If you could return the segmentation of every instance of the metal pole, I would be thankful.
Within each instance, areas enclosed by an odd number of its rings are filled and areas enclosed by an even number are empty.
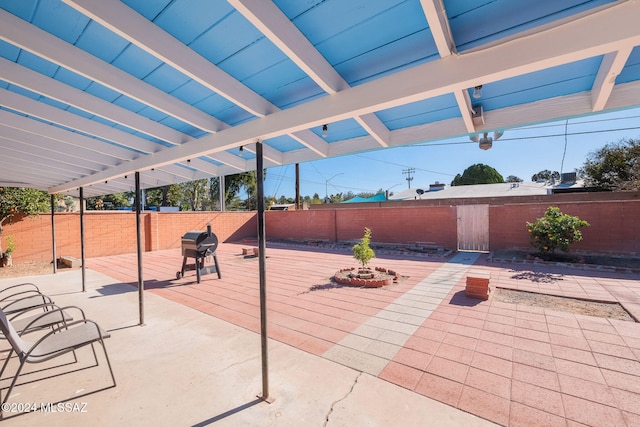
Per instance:
[[[220,211],[223,212],[225,211],[225,178],[222,174],[220,177],[219,175],[219,193]]]
[[[55,195],[51,193],[50,197],[51,213],[51,220],[52,240],[52,244],[53,266],[53,273],[56,274],[57,272],[57,263],[56,244],[55,221]]]
[[[259,256],[259,285],[261,334],[262,372],[262,394],[260,398],[268,402],[274,401],[269,396],[268,363],[268,354],[267,345],[268,341],[267,330],[266,284],[266,258],[265,251],[266,247],[265,224],[264,186],[263,159],[263,147],[259,139],[256,143],[256,164],[257,186],[257,212],[258,234]]]
[[[140,172],[135,172],[135,200],[136,220],[137,242],[138,281],[139,316],[139,325],[144,325],[144,284],[143,275],[142,252],[142,238],[141,215],[141,205]]]
[[[300,192],[300,167],[299,163],[295,163],[295,177],[296,181],[295,186],[295,207],[296,211],[301,209]]]
[[[85,251],[85,245],[84,222],[84,202],[83,187],[79,187],[80,207],[80,228],[81,250],[81,261],[82,283],[82,291],[85,292],[86,290],[86,284]]]

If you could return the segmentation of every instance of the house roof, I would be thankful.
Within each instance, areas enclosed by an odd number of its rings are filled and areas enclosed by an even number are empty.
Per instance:
[[[0,0],[0,186],[33,186],[53,193],[76,194],[81,186],[87,196],[132,190],[134,172],[139,172],[143,189],[255,169],[255,141],[263,141],[265,168],[512,127],[640,106],[640,3],[635,1],[575,0],[544,2],[537,0],[306,0],[253,1],[249,0]],[[482,95],[474,98],[474,87],[482,85]]]
[[[343,203],[351,203],[372,202],[383,202],[387,200],[385,194],[383,193],[379,193],[375,195],[370,197],[364,197],[356,196],[352,198],[342,202]]]
[[[408,189],[390,196],[388,200],[425,200],[459,198],[481,198],[496,197],[519,196],[530,196],[551,194],[554,189],[583,188],[583,182],[579,181],[572,183],[565,183],[553,184],[547,181],[541,181],[537,182],[503,183],[438,187],[438,189],[430,189],[430,186]]]

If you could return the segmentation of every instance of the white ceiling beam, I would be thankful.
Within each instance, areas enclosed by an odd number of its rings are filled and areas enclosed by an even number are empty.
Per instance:
[[[464,90],[457,90],[453,92],[460,110],[462,119],[465,127],[468,133],[474,133],[476,130],[475,126],[473,122],[473,109],[471,99],[467,90],[463,89]]]
[[[352,138],[347,140],[337,141],[330,145],[330,156],[338,156],[350,154],[356,152],[368,151],[374,149],[379,148],[375,139],[369,135]]]
[[[444,5],[442,0],[421,0],[421,4],[440,57],[444,58],[456,53],[456,46],[453,37]],[[463,121],[466,128],[469,133],[475,132],[475,126],[472,119],[472,105],[471,100],[466,89],[453,91]]]
[[[306,129],[291,133],[290,136],[310,150],[316,153],[321,157],[327,157],[328,153],[328,148],[329,144],[323,139],[309,129]]]
[[[624,67],[633,49],[630,45],[624,49],[605,54],[602,61],[592,89],[593,107],[592,109],[594,112],[603,110],[615,85],[615,80]]]
[[[64,0],[62,1],[155,57],[159,59],[254,115],[262,117],[278,110],[274,105],[254,92],[246,86],[186,46],[181,42],[130,8],[120,1],[90,0]]]
[[[309,150],[305,148],[294,150],[284,153],[284,164],[292,164],[305,162],[324,158],[323,156],[319,156],[316,152]]]
[[[479,80],[487,83],[616,51],[621,46],[634,46],[640,44],[640,35],[636,30],[636,23],[640,21],[640,4],[633,2],[625,2],[599,13],[587,16],[559,27],[469,54],[448,57],[438,61],[431,61],[295,107],[177,146],[79,180],[82,185],[112,174],[145,169],[157,164],[164,164],[179,161],[245,144],[257,137],[265,139],[360,115],[465,89]],[[71,182],[64,185],[53,187],[51,192],[63,191],[78,184]],[[513,125],[529,123],[529,118],[523,115]]]
[[[266,144],[263,143],[263,156],[264,160],[271,162],[274,166],[278,166],[283,164],[283,153]],[[246,150],[254,154],[256,153],[255,144],[255,140],[254,143],[250,143],[243,146],[244,150]],[[255,164],[255,162],[251,162],[247,161],[247,164],[251,163]]]
[[[326,92],[331,95],[348,88],[348,84],[333,67],[278,7],[272,2],[263,2],[248,0],[228,0],[228,2],[262,33]],[[355,117],[359,124],[377,140],[381,146],[385,147],[388,142],[389,131],[379,118],[371,113],[362,117]],[[295,138],[312,150],[322,155],[326,148],[319,147],[319,143],[312,135],[306,134],[312,139],[307,143],[303,142],[305,138],[298,134]]]
[[[7,155],[3,155],[1,162],[4,164],[3,169],[8,170],[15,168],[15,174],[11,174],[19,180],[21,176],[25,176],[25,174],[32,175],[36,177],[44,177],[47,179],[62,182],[70,176],[81,177],[81,173],[76,173],[72,171],[63,171],[55,169],[49,169],[41,162],[39,162],[35,159],[25,161],[11,155],[13,153],[7,153]]]
[[[55,123],[61,126],[95,136],[132,149],[146,153],[151,153],[163,148],[163,146],[131,134],[120,130],[49,105],[18,94],[7,90],[0,90],[0,105],[13,110],[50,122]]]
[[[15,45],[47,60],[97,82],[115,91],[125,95],[175,118],[207,132],[215,132],[228,127],[225,123],[154,87],[68,43],[9,13],[0,8],[0,26],[2,30],[0,38],[6,42]]]
[[[240,157],[226,151],[221,151],[207,156],[214,160],[224,164],[239,171],[247,171],[247,161]],[[200,162],[207,163],[202,161]]]
[[[450,28],[444,5],[442,0],[420,0],[425,16],[429,25],[430,31],[433,37],[440,56],[443,58],[453,54],[456,52],[455,43]]]
[[[390,131],[378,117],[373,113],[369,113],[354,117],[355,119],[376,141],[380,147],[388,147],[390,138]]]
[[[41,95],[69,105],[92,114],[171,144],[176,145],[195,139],[190,136],[111,103],[93,96],[89,94],[0,57],[0,79]],[[229,163],[238,170],[242,171],[246,170],[243,160],[234,155],[224,155],[213,158],[222,163]],[[86,133],[93,134],[113,141],[113,139],[94,133],[85,127],[81,130]],[[8,103],[7,96],[0,97],[0,102]],[[145,151],[150,149],[138,146],[138,150]],[[7,108],[13,108],[8,104],[6,104]],[[129,138],[125,132],[124,138]],[[155,152],[161,147],[157,146]]]
[[[196,170],[189,169],[181,166],[177,163],[174,163],[155,169],[155,173],[159,177],[164,176],[164,179],[168,181],[182,180],[187,181],[193,180],[195,175]]]
[[[124,108],[104,100],[78,89],[36,72],[4,58],[0,57],[0,79],[4,80],[15,85],[102,118],[169,143],[176,145],[191,139],[188,135],[161,124]]]
[[[119,2],[110,2],[91,0],[63,0],[68,4],[92,19],[100,23],[150,54],[163,61],[212,90],[216,92],[255,115],[262,117],[280,109],[199,55],[131,9]],[[281,154],[272,152],[269,158],[278,164]],[[315,146],[314,142],[310,141],[309,146]]]
[[[273,43],[326,92],[332,94],[348,88],[348,84],[335,70],[308,40],[280,10],[274,3],[263,1],[241,0],[228,0],[228,2]]]
[[[204,172],[210,175],[215,176],[219,174],[220,170],[219,166],[204,160],[200,158],[196,158],[194,159],[190,159],[190,161],[185,162],[186,166],[191,167]]]
[[[130,191],[134,191],[134,186],[129,186],[121,182],[113,180],[109,180],[108,182],[102,183],[99,185],[92,186],[88,186],[83,189],[83,195],[85,198],[95,196],[101,196],[107,194],[112,194],[122,192]],[[71,189],[76,191],[76,196],[79,192],[77,187],[76,189]]]
[[[105,143],[83,135],[76,133],[10,112],[6,111],[0,110],[0,125],[10,128],[18,129],[22,131],[60,142],[69,147],[68,151],[75,150],[86,150],[92,152],[94,157],[104,154],[114,159],[106,164],[112,166],[122,160],[132,160],[140,155],[128,149]],[[104,156],[100,156],[101,160],[106,158]]]
[[[17,153],[23,153],[24,155],[39,159],[43,159],[43,163],[49,167],[56,168],[76,168],[83,175],[88,175],[100,169],[102,166],[94,162],[72,156],[49,148],[47,143],[48,141],[34,135],[10,128],[0,128],[2,131],[2,137],[0,137],[0,148],[3,150],[10,150]],[[38,140],[35,144],[28,143],[32,140]],[[39,146],[37,142],[40,142]]]
[[[3,150],[3,160],[11,165],[4,168],[5,172],[9,166],[11,169],[11,176],[15,176],[13,174],[22,172],[27,165],[42,171],[46,171],[44,175],[62,182],[70,176],[81,177],[86,175],[76,168],[64,168],[54,167],[49,163],[41,158],[30,156],[28,154],[6,149]]]

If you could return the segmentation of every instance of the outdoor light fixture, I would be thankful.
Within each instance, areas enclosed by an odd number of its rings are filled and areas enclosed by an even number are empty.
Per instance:
[[[483,135],[484,136],[479,139],[479,148],[483,150],[487,150],[491,148],[492,148],[492,144],[493,140],[491,137],[488,137],[488,133],[485,132]]]
[[[474,142],[479,142],[479,148],[483,150],[487,150],[492,148],[492,142],[499,139],[503,135],[504,131],[494,131],[493,137],[488,137],[488,132],[484,132],[481,138],[478,133],[470,136],[470,140]]]
[[[326,124],[325,123],[322,127],[322,136],[323,138],[327,138],[328,134],[328,125]]]
[[[239,149],[240,152],[243,152],[244,148],[243,150],[243,146],[240,146]]]
[[[476,87],[475,85],[472,95],[472,97],[476,99],[480,98],[482,95],[482,85],[477,85]]]

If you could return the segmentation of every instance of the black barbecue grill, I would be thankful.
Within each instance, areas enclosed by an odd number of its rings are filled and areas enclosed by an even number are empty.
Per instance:
[[[197,283],[200,283],[201,275],[216,272],[220,279],[221,275],[217,258],[216,251],[218,244],[218,238],[211,230],[211,226],[208,222],[206,231],[190,231],[183,235],[181,243],[183,259],[181,271],[176,273],[176,278],[179,279],[184,276],[188,258],[194,258],[195,262],[195,267],[197,279]],[[205,260],[208,256],[213,256],[215,266],[204,267]]]

